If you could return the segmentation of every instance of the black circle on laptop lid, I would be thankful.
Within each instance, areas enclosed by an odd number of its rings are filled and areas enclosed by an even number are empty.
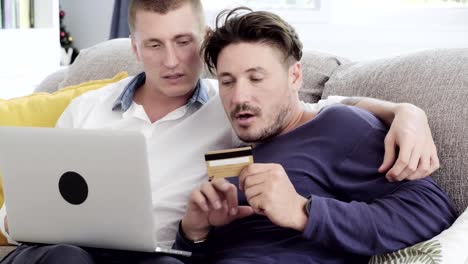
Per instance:
[[[72,171],[68,171],[63,174],[60,178],[58,186],[60,193],[65,200],[69,203],[74,205],[78,205],[84,203],[88,196],[88,186],[85,180],[81,175],[77,173]]]

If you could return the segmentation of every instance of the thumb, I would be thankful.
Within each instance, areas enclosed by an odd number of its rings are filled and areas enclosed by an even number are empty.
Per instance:
[[[378,170],[381,174],[389,170],[394,163],[396,158],[396,153],[395,142],[394,138],[390,135],[387,135],[386,139],[385,140],[385,152],[383,161],[381,165]]]
[[[238,219],[246,217],[251,215],[254,214],[254,211],[252,207],[250,206],[239,206],[238,208],[238,212],[236,216],[236,219]]]

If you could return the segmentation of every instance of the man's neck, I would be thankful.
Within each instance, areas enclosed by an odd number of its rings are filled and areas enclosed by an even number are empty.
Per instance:
[[[290,112],[290,116],[289,121],[283,130],[284,131],[280,134],[285,134],[301,126],[311,120],[315,117],[317,113],[313,112],[309,112],[305,111],[302,107],[298,106],[291,110]]]
[[[138,104],[142,105],[151,123],[153,123],[161,119],[168,114],[178,108],[186,104],[191,96],[193,95],[193,92],[186,95],[175,97],[169,97],[163,94],[156,89],[150,87],[148,83],[145,83],[141,88],[136,90],[134,97],[134,101]]]

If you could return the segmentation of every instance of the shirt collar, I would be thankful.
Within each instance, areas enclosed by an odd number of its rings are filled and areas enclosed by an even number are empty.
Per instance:
[[[144,71],[134,77],[126,86],[123,91],[113,104],[112,111],[118,111],[125,112],[129,109],[133,102],[134,95],[136,90],[144,84],[146,80],[146,75]],[[194,93],[192,97],[188,101],[189,105],[197,102],[203,105],[209,100],[208,88],[207,88],[205,83],[200,80],[196,84]]]

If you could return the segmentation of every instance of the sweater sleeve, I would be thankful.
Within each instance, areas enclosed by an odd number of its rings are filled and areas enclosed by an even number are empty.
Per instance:
[[[211,241],[210,240],[210,236],[206,241],[199,243],[195,243],[186,239],[181,227],[181,222],[179,222],[179,226],[175,241],[172,247],[174,249],[188,251],[193,253],[192,257],[196,258],[202,256],[206,255],[209,251],[207,250],[211,247],[209,245]]]
[[[325,247],[339,249],[351,253],[369,256],[394,251],[414,244],[432,237],[449,227],[456,217],[456,213],[449,198],[434,182],[430,177],[419,180],[396,183],[389,183],[383,175],[377,172],[383,156],[383,138],[385,134],[381,130],[371,129],[359,138],[355,145],[329,176],[330,180],[339,199],[312,196],[312,201],[309,219],[303,235],[307,238]]]

